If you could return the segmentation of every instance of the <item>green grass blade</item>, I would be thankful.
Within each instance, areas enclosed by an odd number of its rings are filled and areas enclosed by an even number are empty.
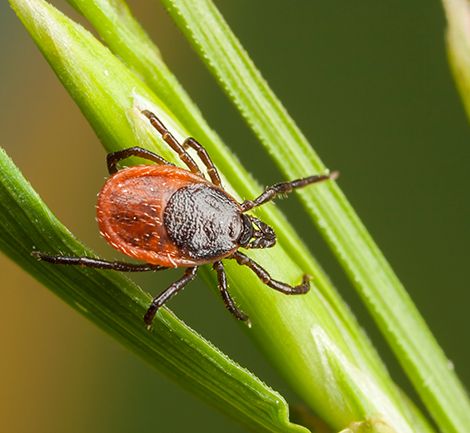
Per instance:
[[[470,424],[470,405],[468,397],[443,352],[400,282],[341,191],[335,183],[320,189],[309,188],[299,192],[301,199],[360,294],[419,394],[442,430],[446,432],[465,432]],[[261,76],[213,4],[210,0],[161,0],[174,19],[221,85],[287,178],[295,178],[318,172],[324,172],[326,168]]]
[[[108,45],[130,68],[135,70],[181,122],[190,135],[202,142],[216,164],[230,182],[233,192],[240,197],[253,197],[258,195],[262,189],[215,132],[209,126],[196,106],[160,57],[159,51],[132,16],[125,2],[117,0],[67,0],[91,22],[102,38]],[[319,265],[313,258],[298,235],[276,206],[267,206],[257,210],[258,215],[272,226],[277,228],[278,244],[287,250],[292,258],[301,268],[315,276],[317,285],[342,322],[340,329],[348,328],[349,332],[344,338],[349,338],[353,335],[358,344],[362,344],[360,351],[368,356],[370,364],[374,366],[378,374],[384,375],[384,369],[374,350],[366,339],[350,311],[344,304]]]
[[[132,16],[126,4],[122,1],[92,0],[69,0],[69,2],[89,20],[109,47],[131,68],[137,71],[152,89],[168,106],[182,122],[190,133],[202,141],[219,167],[223,170],[232,185],[241,196],[247,197],[256,195],[260,190],[252,178],[207,124],[198,109],[172,74],[159,55],[153,55],[159,52],[139,25]],[[339,329],[348,329],[350,333],[344,336],[349,341],[357,341],[356,358],[368,356],[369,368],[375,368],[378,375],[388,382],[388,377],[370,344],[364,337],[360,329],[349,311],[344,305],[317,263],[313,260],[297,235],[275,207],[265,207],[260,212],[260,216],[276,228],[279,236],[280,242],[304,269],[309,269],[316,277],[318,287],[327,297],[338,315],[337,320],[342,320]],[[416,431],[428,431],[429,427],[409,402],[405,402],[406,407],[410,409]]]
[[[142,318],[151,298],[135,284],[121,274],[69,266],[45,266],[30,255],[33,250],[65,252],[77,255],[94,255],[78,242],[72,235],[54,216],[24,178],[4,151],[0,147],[0,249],[26,270],[70,305],[159,370],[193,393],[256,431],[269,432],[309,432],[305,428],[289,423],[287,405],[283,398],[264,384],[252,374],[239,366],[184,324],[166,309],[159,314],[151,332],[143,326]]]
[[[256,431],[277,432],[308,432],[305,428],[289,423],[287,404],[283,398],[187,327],[166,309],[159,314],[152,333],[146,330],[142,318],[151,298],[128,279],[116,273],[69,267],[48,266],[29,255],[35,249],[53,253],[90,254],[55,218],[41,201],[2,150],[0,156],[0,249],[75,308],[137,353],[152,365],[195,394]],[[138,144],[129,119],[133,119],[134,90],[145,94],[146,88],[136,82],[134,77],[103,47],[99,48],[95,39],[43,2],[19,3],[14,4],[16,11],[35,35],[43,50],[51,54],[50,61],[55,63],[61,79],[67,80],[67,75],[73,69],[84,82],[82,86],[69,82],[76,98],[81,98],[81,108],[87,113],[96,109],[108,116],[106,126],[97,121],[94,126],[108,142],[126,140]],[[140,135],[141,140],[156,141],[155,136],[144,129]],[[78,53],[73,51],[86,47],[88,69]],[[110,76],[114,77],[105,90],[99,83],[100,77],[104,79]],[[102,62],[95,70],[89,58],[100,58]],[[130,111],[122,110],[121,103],[129,107]],[[113,76],[118,68],[119,77]],[[41,32],[46,27],[49,33]],[[67,56],[62,55],[65,48]]]
[[[150,333],[141,322],[150,299],[132,281],[118,273],[66,266],[46,266],[32,257],[30,252],[35,249],[43,251],[61,251],[77,255],[94,254],[78,242],[47,208],[2,149],[0,149],[0,249],[69,304],[147,361],[154,367],[209,403],[257,431],[274,432],[307,432],[305,428],[289,423],[287,405],[281,396],[269,388],[252,374],[239,366],[184,324],[166,309],[158,315],[153,329]]]
[[[257,340],[303,398],[334,427],[345,428],[354,422],[380,416],[381,420],[397,432],[432,431],[426,426],[416,428],[416,416],[421,426],[421,416],[401,396],[374,354],[373,350],[341,302],[337,301],[330,284],[312,259],[303,259],[301,268],[296,261],[298,253],[303,247],[281,242],[277,248],[252,254],[262,265],[273,272],[275,278],[291,282],[298,281],[303,271],[311,272],[316,278],[310,294],[302,297],[287,297],[269,290],[248,270],[226,263],[232,292],[253,320],[253,329],[249,332]],[[156,112],[178,138],[187,137],[186,118],[180,119],[130,70],[87,32],[41,0],[11,0],[16,11],[64,85],[81,109],[108,150],[140,145],[156,151],[172,161],[174,157],[140,113],[145,108]],[[234,158],[219,163],[224,173]],[[237,392],[236,388],[227,388],[228,393]],[[284,218],[275,229],[283,228]],[[227,185],[230,190],[237,193],[233,185]],[[243,177],[235,178],[237,183],[243,181]],[[230,405],[229,411],[237,409]],[[171,95],[171,88],[166,88]]]
[[[470,116],[470,27],[469,23],[470,15],[470,3],[466,0],[443,0],[443,3],[447,18],[448,23],[447,36],[447,45],[449,60],[459,92],[464,104],[468,116]]]

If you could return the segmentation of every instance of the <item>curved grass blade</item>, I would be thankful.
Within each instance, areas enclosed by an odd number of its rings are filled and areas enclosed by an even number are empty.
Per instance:
[[[315,284],[308,296],[291,298],[272,292],[248,271],[227,263],[232,290],[253,320],[254,326],[251,332],[303,397],[324,416],[331,425],[342,428],[356,421],[379,415],[387,425],[399,432],[415,431],[415,417],[420,415],[402,399],[384,369],[373,362],[372,348],[361,350],[369,345],[362,333],[350,330],[351,320],[343,322],[348,315],[329,300]],[[174,158],[141,114],[141,109],[149,109],[159,116],[179,139],[189,135],[163,103],[129,70],[87,32],[41,0],[12,0],[17,12],[63,83],[90,122],[108,150],[139,145],[155,150],[170,160]],[[299,281],[302,270],[285,248],[277,248],[252,255],[267,268],[273,270],[275,277],[287,281]],[[312,329],[320,329],[334,345],[318,345]],[[373,394],[369,394],[364,387],[364,378],[375,385]],[[329,351],[340,354],[339,361],[329,365],[331,357],[327,355]],[[349,388],[341,387],[346,377],[349,382]],[[345,369],[341,361],[347,361],[351,368]],[[427,426],[418,431],[431,431]]]
[[[330,183],[320,190],[312,188],[298,191],[303,203],[353,283],[428,409],[442,430],[448,433],[466,432],[470,423],[470,401],[444,353],[433,336],[416,307],[344,195],[336,184]],[[286,176],[291,179],[326,170],[325,166],[269,87],[219,12],[210,0],[162,0],[173,18],[239,111]]]
[[[446,35],[449,60],[459,92],[464,104],[468,116],[470,116],[470,27],[469,23],[470,17],[470,3],[466,0],[443,0],[443,3],[447,18],[448,24],[447,35]]]
[[[215,132],[210,128],[197,107],[161,58],[159,51],[131,14],[125,2],[120,0],[67,0],[71,4],[89,20],[113,52],[142,77],[152,90],[165,104],[184,126],[188,133],[199,140],[209,152],[216,165],[233,188],[233,193],[237,196],[246,198],[258,196],[262,189]],[[339,296],[321,267],[314,259],[298,235],[276,206],[266,206],[256,211],[258,216],[277,229],[278,244],[288,251],[294,262],[308,273],[315,276],[316,285],[331,305],[340,323],[339,330],[348,329],[348,333],[344,335],[345,340],[353,338],[361,347],[357,350],[363,354],[354,356],[367,356],[370,367],[375,369],[378,375],[388,376],[380,360],[351,313]]]
[[[289,423],[287,404],[280,395],[268,387],[252,374],[239,366],[184,324],[166,309],[159,314],[150,333],[143,324],[142,319],[150,300],[149,296],[122,274],[70,266],[45,266],[30,255],[33,250],[65,252],[80,255],[94,255],[78,242],[66,228],[58,221],[0,147],[0,249],[70,305],[159,370],[196,395],[256,431],[308,433],[305,428]]]

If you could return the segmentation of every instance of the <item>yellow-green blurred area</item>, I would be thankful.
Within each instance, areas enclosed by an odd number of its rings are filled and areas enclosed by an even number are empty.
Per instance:
[[[225,0],[216,2],[259,68],[329,167],[341,170],[340,184],[409,291],[466,386],[470,387],[469,305],[470,185],[470,129],[447,65],[444,40],[445,21],[440,3],[426,0],[392,2]],[[243,432],[243,428],[219,414],[147,366],[32,279],[7,258],[0,256],[1,296],[0,335],[0,431],[13,433],[100,432]],[[0,142],[48,205],[76,236],[107,258],[119,258],[99,236],[94,217],[95,199],[106,175],[105,151],[5,1],[0,4]],[[263,185],[281,180],[281,176],[157,1],[135,0],[129,4],[159,46],[167,62],[195,100],[211,124]],[[200,281],[193,283],[169,305],[185,321],[296,404],[298,400],[257,351],[242,327],[228,314],[215,294]],[[371,336],[398,383],[414,397],[411,387],[337,264],[294,197],[280,203]],[[135,277],[152,294],[162,290],[162,280],[151,275]],[[80,19],[62,0],[53,4],[70,16]]]

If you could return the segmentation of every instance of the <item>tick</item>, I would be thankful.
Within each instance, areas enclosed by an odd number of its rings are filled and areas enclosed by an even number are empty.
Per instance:
[[[304,275],[301,284],[294,286],[272,279],[267,271],[238,249],[271,248],[276,242],[276,235],[271,227],[247,212],[272,200],[277,196],[308,185],[337,177],[338,173],[311,176],[270,186],[257,198],[239,203],[223,189],[220,177],[210,157],[202,145],[192,138],[187,138],[181,145],[157,117],[146,109],[142,113],[189,169],[178,168],[158,155],[140,147],[134,147],[107,154],[107,165],[110,176],[98,195],[97,219],[101,234],[113,247],[126,255],[146,263],[139,264],[102,260],[89,257],[55,256],[36,251],[32,254],[39,259],[53,264],[74,265],[125,272],[158,271],[179,267],[185,268],[184,275],[153,299],[144,317],[144,322],[150,326],[159,308],[194,279],[200,265],[212,264],[217,274],[219,290],[227,309],[239,320],[247,321],[249,317],[238,308],[228,292],[226,276],[222,259],[231,259],[253,271],[264,284],[287,295],[303,294],[309,291],[309,277]],[[117,164],[132,155],[157,163],[153,165],[142,165],[118,169]],[[208,180],[188,152],[189,148],[193,149],[207,169]]]

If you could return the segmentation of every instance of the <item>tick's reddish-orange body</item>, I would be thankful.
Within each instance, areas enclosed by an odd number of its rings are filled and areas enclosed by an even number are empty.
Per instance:
[[[130,167],[119,171],[108,179],[98,196],[97,213],[97,219],[101,233],[114,248],[129,256],[147,263],[168,267],[185,267],[201,265],[207,263],[213,263],[215,259],[220,259],[232,255],[238,248],[238,244],[214,257],[202,258],[191,256],[188,251],[176,245],[169,235],[165,222],[165,211],[170,200],[176,192],[184,188],[198,184],[214,190],[215,186],[199,176],[180,168],[168,165],[147,165]],[[238,203],[223,190],[218,188],[221,193],[227,196],[238,208],[241,216],[242,211]]]
[[[101,233],[112,246],[126,255],[144,262],[139,264],[102,260],[89,257],[53,256],[36,251],[32,254],[41,260],[56,264],[69,264],[127,272],[158,271],[173,267],[186,267],[184,276],[154,298],[144,317],[145,323],[150,326],[159,308],[196,276],[198,266],[211,263],[217,273],[219,290],[226,306],[239,320],[248,320],[247,316],[237,308],[229,293],[222,259],[235,259],[237,263],[248,267],[268,286],[285,294],[303,294],[309,290],[309,277],[304,275],[301,284],[294,286],[272,279],[266,270],[238,250],[242,248],[270,248],[277,242],[274,230],[268,225],[246,212],[271,200],[280,194],[337,176],[336,171],[329,175],[315,175],[293,181],[279,183],[268,188],[257,198],[239,203],[222,188],[220,177],[207,152],[196,140],[189,138],[180,144],[152,112],[142,111],[150,122],[186,165],[189,170],[176,167],[158,155],[139,147],[129,148],[108,154],[107,160],[110,176],[99,194],[97,208],[97,218]],[[157,164],[118,169],[117,164],[122,160],[132,156],[142,157]],[[205,177],[192,157],[187,153],[187,148],[192,148],[206,167],[210,181]]]

